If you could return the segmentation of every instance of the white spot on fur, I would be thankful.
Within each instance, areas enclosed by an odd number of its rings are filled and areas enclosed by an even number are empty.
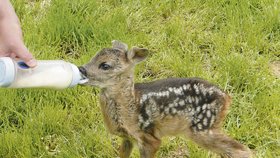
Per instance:
[[[207,108],[207,104],[205,104],[202,106],[202,110],[205,110]]]
[[[174,105],[175,104],[171,103],[168,105],[170,108],[174,107]]]
[[[151,110],[150,110],[149,106],[146,106],[145,110],[148,116],[151,116],[152,114]]]
[[[183,91],[183,87],[179,87],[179,89],[182,93]]]
[[[147,99],[147,95],[145,93],[143,96],[142,94],[141,103],[142,103],[146,101]]]
[[[195,83],[193,86],[196,93],[197,94],[199,94],[199,89],[197,85]]]
[[[214,93],[212,89],[211,88],[208,92],[210,96]]]
[[[195,102],[195,98],[197,98],[193,96],[191,98],[193,104]]]
[[[196,110],[198,113],[201,109],[201,107],[199,106],[197,106]]]
[[[179,95],[179,91],[176,89],[174,89],[175,94],[178,95]]]
[[[203,84],[199,84],[199,87],[201,92],[205,97],[207,90]]]
[[[174,87],[173,90],[176,95],[184,95],[183,90],[183,88],[181,87],[178,88]]]
[[[195,103],[198,104],[199,102],[199,98],[197,97],[195,97]]]
[[[186,90],[187,90],[187,86],[185,85],[183,85],[183,89]]]
[[[151,95],[152,97],[154,93],[152,92],[151,92],[147,94],[148,98],[151,98]]]
[[[200,121],[203,117],[203,115],[201,114],[200,115],[199,113],[198,118]]]
[[[207,126],[207,118],[204,118],[203,121],[203,125],[206,126]]]
[[[156,113],[158,111],[157,104],[152,104],[152,105],[151,109],[152,113]]]
[[[185,101],[184,100],[180,100],[179,103],[179,105],[183,106],[184,104],[185,106]]]
[[[168,98],[169,96],[169,91],[166,91],[165,94]]]
[[[188,112],[191,112],[192,110],[192,109],[189,105],[187,108]]]
[[[167,89],[171,92],[173,92],[173,88],[172,89],[171,87]]]
[[[197,126],[197,127],[200,131],[202,128],[202,124],[198,123]]]
[[[188,103],[192,103],[192,101],[191,96],[186,96],[185,102],[186,101]]]
[[[191,85],[189,84],[187,84],[186,87],[187,90],[190,90]]]
[[[211,111],[209,110],[208,109],[206,114],[209,119],[211,116]]]
[[[171,109],[172,114],[176,114],[177,112],[178,111],[174,108]]]
[[[144,122],[144,126],[143,124],[144,128],[148,127],[151,122],[147,120],[148,121]]]
[[[213,125],[214,121],[215,121],[215,117],[213,116],[211,117],[210,126]]]
[[[199,122],[199,120],[195,118],[193,118],[193,123],[195,124]]]
[[[142,116],[140,115],[138,116],[139,122],[139,123],[143,123],[144,121]]]

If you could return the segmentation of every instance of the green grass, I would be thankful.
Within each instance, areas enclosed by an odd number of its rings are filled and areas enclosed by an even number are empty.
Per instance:
[[[148,59],[136,67],[136,81],[142,82],[170,77],[201,77],[215,83],[230,93],[233,98],[233,103],[224,125],[225,132],[251,148],[259,158],[270,158],[280,157],[280,80],[272,74],[269,65],[273,61],[280,61],[280,2],[272,0],[223,0],[205,1],[199,0],[187,1],[167,0],[157,1],[143,0],[139,1],[119,0],[94,1],[90,0],[13,0],[14,7],[21,21],[26,44],[30,50],[39,59],[62,59],[80,65],[87,62],[96,52],[102,48],[111,46],[111,41],[117,39],[125,42],[130,46],[141,46],[150,49],[151,54]],[[95,157],[105,158],[117,157],[117,147],[115,144],[120,140],[106,132],[98,104],[98,90],[90,87],[77,87],[60,91],[48,89],[0,89],[0,157],[7,158],[53,157],[54,153],[58,158]],[[182,153],[187,153],[187,146],[191,157],[195,158],[208,157],[216,157],[216,155],[201,148],[189,141],[180,137],[165,138],[157,157],[176,157]],[[139,157],[136,148],[133,152],[133,157]]]

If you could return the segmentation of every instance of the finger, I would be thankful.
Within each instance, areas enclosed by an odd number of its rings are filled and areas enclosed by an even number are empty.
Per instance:
[[[33,56],[24,45],[21,45],[15,49],[14,50],[14,54],[15,52],[16,56],[23,60],[27,65],[31,67],[35,67],[37,64],[37,62]]]
[[[11,53],[10,56],[12,58],[16,58],[18,56],[14,53]]]

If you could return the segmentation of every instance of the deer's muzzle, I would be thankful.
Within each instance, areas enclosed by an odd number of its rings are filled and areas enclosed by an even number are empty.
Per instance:
[[[82,66],[81,66],[78,68],[82,77],[82,78],[79,83],[80,84],[84,84],[88,82],[87,74],[86,69]]]

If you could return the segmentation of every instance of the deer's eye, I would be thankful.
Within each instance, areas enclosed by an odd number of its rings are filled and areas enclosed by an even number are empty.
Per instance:
[[[99,65],[99,69],[105,70],[109,70],[111,67],[111,66],[107,64],[104,62]]]

